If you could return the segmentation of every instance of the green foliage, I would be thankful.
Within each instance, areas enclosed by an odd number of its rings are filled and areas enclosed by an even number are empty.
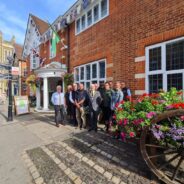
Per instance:
[[[66,75],[65,73],[64,80],[64,84],[65,92],[67,90],[67,86],[70,85],[72,85],[74,81],[74,77],[73,74],[69,73],[67,73]]]
[[[169,110],[181,108],[184,109],[184,103],[182,99],[182,91],[177,91],[174,87],[168,92],[161,92],[157,94],[144,94],[138,98],[135,103],[129,102],[125,102],[123,101],[118,104],[116,104],[116,108],[115,113],[113,124],[113,130],[116,132],[121,132],[122,139],[139,136],[138,132],[140,132],[145,126],[149,126],[154,136],[159,140],[162,145],[167,137],[167,140],[173,145],[177,145],[177,139],[184,139],[183,131],[184,121],[184,116],[180,117],[175,117],[172,119],[172,123],[169,121],[163,121],[161,125],[152,125],[152,121],[157,115]]]

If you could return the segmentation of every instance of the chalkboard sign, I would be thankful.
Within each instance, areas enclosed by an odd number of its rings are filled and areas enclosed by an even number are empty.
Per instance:
[[[20,115],[30,113],[29,104],[28,96],[18,96],[14,97],[15,112],[16,115]]]

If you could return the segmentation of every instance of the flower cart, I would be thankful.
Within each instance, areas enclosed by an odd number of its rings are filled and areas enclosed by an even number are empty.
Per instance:
[[[140,144],[140,150],[143,158],[153,173],[161,180],[167,184],[180,184],[184,183],[184,103],[182,100],[182,93],[173,88],[168,92],[162,92],[158,94],[145,94],[137,99],[136,103],[126,102],[122,102],[116,105],[115,114],[113,124],[113,132],[120,135],[123,141],[134,138],[138,139]]]

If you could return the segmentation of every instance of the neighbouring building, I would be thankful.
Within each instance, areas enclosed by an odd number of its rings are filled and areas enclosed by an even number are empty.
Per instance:
[[[22,45],[16,43],[15,36],[12,37],[11,41],[5,41],[3,38],[3,34],[4,33],[0,32],[0,64],[6,65],[9,64],[7,58],[8,56],[13,57],[15,56],[15,59],[13,69],[16,71],[12,73],[12,95],[14,96],[24,94],[25,96],[26,92],[26,87],[21,93],[21,83],[25,82],[25,77],[27,76],[22,77],[21,72],[21,70],[25,71],[27,67],[26,65],[26,61],[23,61],[22,58]],[[0,76],[1,74],[0,81],[0,94],[6,94],[8,89],[8,72],[4,67],[0,67]],[[21,63],[24,62],[24,64]],[[22,69],[21,67],[22,65]],[[6,74],[6,78],[5,76]],[[23,71],[22,73],[23,74]]]
[[[165,1],[161,0],[121,0],[78,0],[64,15],[60,16],[49,26],[47,23],[32,15],[29,16],[28,25],[23,52],[23,56],[28,60],[28,73],[34,73],[39,77],[43,78],[43,88],[37,91],[38,96],[44,95],[43,105],[44,109],[48,109],[49,100],[49,96],[52,92],[52,87],[62,80],[65,71],[64,66],[66,65],[69,72],[74,73],[75,82],[84,84],[86,88],[92,83],[98,83],[101,81],[114,81],[118,80],[125,81],[131,89],[134,96],[140,95],[146,92],[152,93],[156,92],[160,89],[168,90],[172,87],[179,89],[184,89],[184,4],[183,0],[169,0]],[[53,35],[56,31],[59,36],[61,41],[56,45],[57,51],[53,53],[52,51]],[[37,107],[40,107],[40,98],[37,98]]]
[[[23,95],[21,96],[26,95],[27,87],[26,83],[27,71],[27,65],[26,60],[23,60],[22,57],[22,52],[23,48],[22,45],[15,43],[14,42],[14,47],[15,59],[15,65],[18,69],[18,75],[13,76],[13,87],[14,85],[13,89],[15,90],[16,88],[17,92],[15,91],[14,90],[14,94]],[[18,86],[18,88],[15,87]]]
[[[3,39],[3,34],[0,30],[0,64],[7,64],[7,58],[8,56],[12,56],[14,52],[14,46],[13,48],[14,41],[14,37],[12,37],[11,41],[7,41]],[[8,82],[7,84],[7,79],[2,78],[4,77],[0,77],[0,95],[2,94],[6,94],[7,92],[7,88]],[[4,68],[0,67],[0,74],[1,76],[4,75],[8,75],[8,71]]]

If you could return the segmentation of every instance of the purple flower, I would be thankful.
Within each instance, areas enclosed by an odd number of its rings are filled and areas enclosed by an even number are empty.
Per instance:
[[[172,105],[168,105],[167,107],[166,105],[166,109],[172,109],[174,107]]]
[[[151,112],[149,113],[145,116],[149,119],[153,118],[156,114],[155,112]]]
[[[165,100],[160,100],[160,104],[161,102],[162,104],[166,102]]]

